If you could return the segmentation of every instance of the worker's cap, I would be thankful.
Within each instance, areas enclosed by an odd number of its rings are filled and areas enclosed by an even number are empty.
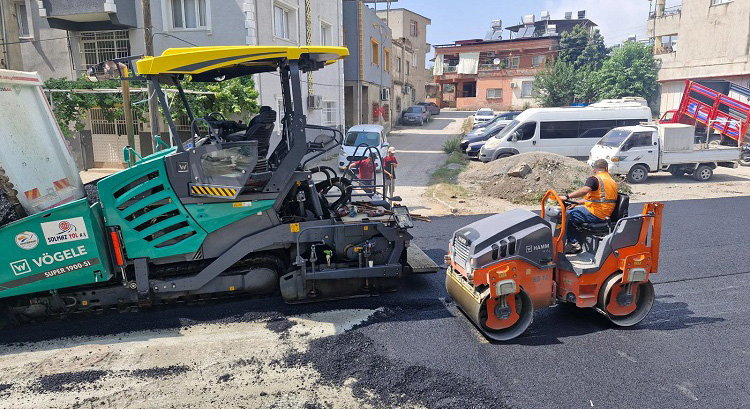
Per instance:
[[[389,147],[388,149],[388,153],[396,153],[396,151],[395,147]]]

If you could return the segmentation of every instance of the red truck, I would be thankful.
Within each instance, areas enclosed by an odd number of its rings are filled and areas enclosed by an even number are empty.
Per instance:
[[[740,164],[750,167],[750,141],[746,141],[745,137],[750,123],[750,105],[730,96],[736,95],[750,99],[750,90],[728,81],[720,80],[704,80],[698,81],[686,80],[686,86],[678,109],[666,111],[660,119],[659,123],[682,123],[692,125],[705,133],[709,143],[718,143],[724,145],[743,147]]]

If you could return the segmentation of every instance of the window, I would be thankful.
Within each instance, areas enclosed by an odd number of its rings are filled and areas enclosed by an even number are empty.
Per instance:
[[[521,92],[521,97],[524,98],[528,98],[533,96],[533,87],[534,81],[522,81]]]
[[[290,16],[290,11],[278,5],[274,5],[274,36],[278,38],[290,40],[291,39],[290,30],[289,20]]]
[[[410,65],[408,64],[407,63],[405,67],[406,69],[406,73],[405,71],[406,76],[409,76],[410,74]]]
[[[332,27],[329,23],[321,22],[321,37],[320,41],[321,45],[325,46],[329,46],[333,45]]]
[[[652,146],[653,142],[653,137],[652,139],[653,132],[647,131],[649,132],[637,132],[633,133],[629,140],[629,144],[630,148],[635,147],[648,147]]]
[[[520,57],[510,57],[509,60],[509,67],[512,69],[518,69],[519,67],[520,61]]]
[[[596,120],[594,121],[581,121],[579,125],[579,138],[596,138],[598,139],[604,136],[609,131],[617,126],[617,121],[613,120]]]
[[[553,122],[540,122],[540,139],[565,139],[578,138],[579,134],[579,121],[557,121]]]
[[[80,32],[80,48],[82,55],[82,62],[86,69],[103,61],[130,56],[130,47],[128,31],[123,30],[121,31],[106,31]]]
[[[400,73],[401,72],[401,68],[402,62],[401,57],[396,57],[396,71]]]
[[[170,9],[172,20],[172,28],[177,29],[192,29],[205,28],[208,26],[207,21],[207,0],[170,0]]]
[[[648,122],[648,119],[624,119],[622,120],[617,120],[617,127],[628,126],[633,126],[640,125],[641,122]]]
[[[414,53],[412,55],[412,66],[416,67],[417,65],[417,55],[418,54]]]
[[[328,126],[333,127],[338,125],[337,116],[336,101],[323,101],[322,118],[322,126]]]
[[[731,2],[734,0],[712,0],[712,1],[711,5],[713,6],[717,5],[726,4]]]
[[[384,48],[383,50],[384,68],[385,71],[390,71],[390,51],[388,48]]]
[[[379,65],[380,57],[380,52],[379,54],[380,47],[379,43],[375,40],[371,38],[371,64],[375,65]]]
[[[536,55],[532,56],[532,67],[539,67],[543,65],[545,61],[545,56],[543,55]]]
[[[410,36],[413,37],[417,37],[418,35],[418,24],[416,21],[412,20],[410,22]]]
[[[19,38],[31,38],[30,31],[28,13],[27,8],[25,3],[16,3],[16,14],[19,31]]]
[[[536,130],[536,122],[531,122],[529,123],[525,123],[520,126],[515,132],[517,136],[517,140],[529,140],[533,138],[535,134]]]
[[[502,89],[500,88],[496,88],[492,89],[487,89],[486,94],[486,98],[489,99],[502,99]]]

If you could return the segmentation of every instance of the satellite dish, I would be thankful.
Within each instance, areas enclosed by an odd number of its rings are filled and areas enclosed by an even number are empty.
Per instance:
[[[500,58],[496,58],[493,60],[493,64],[496,65],[500,65],[501,61],[501,59]]]

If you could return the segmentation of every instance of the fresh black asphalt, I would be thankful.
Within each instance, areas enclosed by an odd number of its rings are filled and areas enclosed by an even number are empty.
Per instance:
[[[596,312],[560,306],[538,311],[528,333],[510,343],[489,344],[456,308],[444,290],[444,273],[413,277],[403,282],[400,291],[378,297],[314,304],[287,306],[278,299],[255,299],[162,308],[148,312],[90,315],[30,325],[0,333],[0,343],[21,343],[30,349],[43,348],[36,342],[71,336],[96,336],[159,329],[153,337],[197,323],[261,320],[282,320],[285,315],[348,308],[380,308],[370,320],[349,332],[312,344],[308,356],[292,356],[288,362],[315,366],[324,381],[339,385],[349,377],[357,378],[357,388],[371,391],[369,404],[388,408],[400,403],[418,403],[430,408],[496,407],[547,408],[663,408],[750,407],[750,295],[750,237],[744,209],[750,208],[750,197],[665,202],[659,273],[652,276],[657,297],[652,312],[640,325],[628,329],[614,328]],[[451,232],[483,216],[451,216],[435,218],[429,223],[418,222],[413,232],[416,243],[440,264]],[[632,204],[630,213],[639,212],[641,205]]]

